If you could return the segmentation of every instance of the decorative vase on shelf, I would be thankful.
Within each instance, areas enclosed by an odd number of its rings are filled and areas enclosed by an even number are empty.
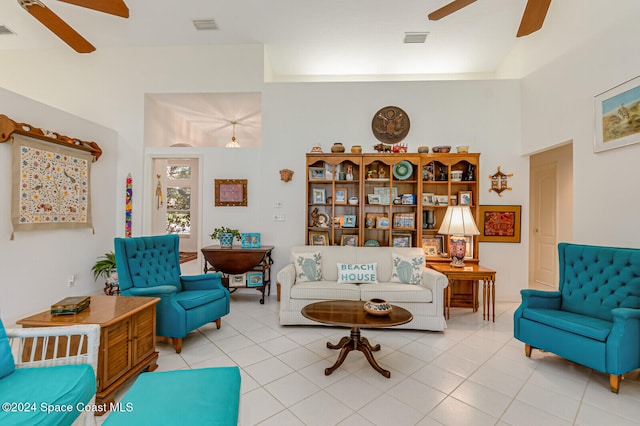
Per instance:
[[[423,227],[427,229],[434,229],[436,221],[435,214],[436,213],[432,210],[425,210],[424,213],[425,217],[424,218],[423,217],[424,221]]]
[[[345,150],[344,145],[341,143],[334,143],[331,148],[331,152],[334,153],[343,153]]]
[[[363,306],[365,311],[371,315],[380,316],[388,315],[392,312],[392,307],[386,300],[377,298],[373,298],[365,302]]]
[[[233,243],[234,235],[233,233],[225,233],[220,235],[220,239],[219,239],[221,247],[224,248],[231,248]]]

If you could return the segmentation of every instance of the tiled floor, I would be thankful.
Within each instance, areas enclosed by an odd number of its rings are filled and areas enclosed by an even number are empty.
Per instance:
[[[273,295],[261,306],[258,293],[249,289],[243,289],[232,294],[231,313],[223,318],[219,331],[213,324],[202,327],[185,338],[182,354],[177,355],[169,345],[159,344],[159,371],[190,368],[238,365],[242,373],[240,425],[474,425],[640,425],[640,372],[636,371],[626,377],[617,396],[609,391],[608,376],[569,362],[551,354],[534,350],[531,359],[525,357],[523,345],[512,338],[512,314],[518,305],[497,303],[496,323],[483,321],[481,312],[453,308],[446,332],[395,330],[363,330],[363,335],[383,347],[375,356],[381,365],[392,372],[389,380],[372,369],[359,351],[350,353],[343,365],[330,376],[324,376],[324,369],[335,362],[337,352],[326,348],[326,341],[335,342],[349,332],[345,329],[317,326],[280,326],[278,322],[278,303]]]

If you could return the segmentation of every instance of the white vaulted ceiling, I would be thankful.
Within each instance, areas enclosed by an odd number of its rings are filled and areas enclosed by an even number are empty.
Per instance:
[[[349,79],[396,79],[469,77],[492,78],[515,47],[535,43],[543,49],[538,63],[555,56],[603,31],[618,20],[640,12],[640,2],[636,0],[552,0],[543,29],[519,40],[515,35],[527,0],[480,0],[439,21],[428,21],[427,14],[446,4],[451,0],[312,0],[245,0],[225,1],[203,0],[125,0],[130,10],[130,19],[123,19],[54,0],[41,0],[99,49],[138,46],[173,46],[219,44],[260,44],[265,46],[266,61],[275,80]],[[16,35],[0,35],[0,49],[69,49],[62,42],[32,17],[14,0],[3,0],[0,4],[0,25],[10,28]],[[430,32],[425,44],[403,44],[404,32]],[[212,31],[194,31],[192,19],[214,19],[220,29]]]

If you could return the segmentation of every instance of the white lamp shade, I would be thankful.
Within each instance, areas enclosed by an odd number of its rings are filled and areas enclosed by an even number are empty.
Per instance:
[[[461,235],[468,236],[480,234],[475,222],[469,206],[448,206],[446,211],[445,216],[439,229],[439,234],[452,235]]]

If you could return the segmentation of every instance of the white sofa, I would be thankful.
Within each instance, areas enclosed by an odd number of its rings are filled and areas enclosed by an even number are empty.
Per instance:
[[[419,285],[390,282],[393,268],[392,254],[408,257],[425,256],[421,248],[327,246],[298,246],[291,249],[290,263],[278,272],[277,281],[280,286],[280,325],[321,325],[302,316],[301,309],[308,304],[325,300],[360,300],[364,301],[374,298],[382,298],[390,303],[408,309],[413,315],[413,321],[396,328],[442,331],[447,327],[444,317],[444,290],[448,284],[446,276],[436,271],[423,266],[421,280]],[[378,283],[356,284],[338,283],[338,263],[349,264],[362,264],[377,263],[377,273]],[[294,254],[320,252],[322,277],[320,281],[296,282],[296,271],[294,263]]]

